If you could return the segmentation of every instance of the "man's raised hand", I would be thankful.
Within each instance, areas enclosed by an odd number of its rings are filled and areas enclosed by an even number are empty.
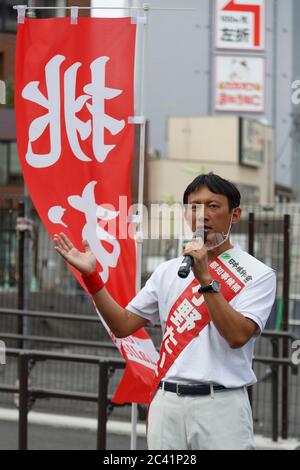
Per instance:
[[[87,241],[84,239],[83,244],[85,250],[86,251],[82,252],[78,250],[64,233],[55,234],[53,239],[54,241],[54,246],[56,250],[67,262],[80,271],[82,275],[87,275],[95,271],[96,265],[96,258],[92,252]]]

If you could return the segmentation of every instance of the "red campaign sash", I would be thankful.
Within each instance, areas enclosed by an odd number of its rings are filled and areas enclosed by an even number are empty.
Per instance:
[[[207,326],[211,319],[203,295],[197,292],[200,286],[198,280],[194,279],[178,298],[171,309],[168,317],[160,350],[160,356],[157,365],[157,369],[150,393],[148,403],[151,403],[159,384],[168,370],[188,344]],[[221,292],[226,301],[229,302],[239,293],[244,289],[245,283],[238,279],[231,269],[229,265],[225,265],[218,257],[211,261],[209,267],[209,271],[212,278],[218,280],[221,284]]]

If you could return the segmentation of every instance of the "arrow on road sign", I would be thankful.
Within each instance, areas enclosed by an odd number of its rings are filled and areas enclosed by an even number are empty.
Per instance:
[[[260,5],[248,4],[240,4],[235,2],[235,0],[230,0],[225,6],[223,9],[225,11],[236,11],[249,12],[254,14],[254,46],[260,47],[261,37],[261,20],[260,22],[261,16],[261,7]]]

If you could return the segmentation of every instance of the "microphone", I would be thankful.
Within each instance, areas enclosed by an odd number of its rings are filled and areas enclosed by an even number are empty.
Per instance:
[[[184,258],[179,268],[178,272],[178,276],[183,279],[187,278],[194,263],[194,260],[192,256],[188,255],[186,256],[184,256]],[[208,233],[204,232],[204,243],[206,242],[207,238],[207,234]],[[193,238],[197,238],[198,234],[196,231]]]

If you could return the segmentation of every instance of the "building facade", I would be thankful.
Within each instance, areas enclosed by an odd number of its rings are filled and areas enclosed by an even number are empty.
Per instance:
[[[273,157],[273,127],[263,125],[257,121],[233,116],[211,116],[203,117],[169,118],[167,137],[168,142],[166,159],[151,158],[148,162],[150,179],[149,184],[149,201],[181,201],[183,191],[190,181],[200,173],[212,171],[221,175],[225,178],[237,183],[242,196],[242,202],[246,204],[272,204],[274,200]]]
[[[295,15],[300,14],[293,0],[265,0],[263,4],[265,9],[264,48],[260,51],[235,51],[221,50],[216,47],[214,1],[208,0],[189,0],[185,2],[178,0],[165,0],[164,7],[194,7],[195,11],[154,11],[150,14],[147,58],[146,91],[146,115],[150,122],[149,137],[150,153],[157,158],[168,159],[168,120],[170,116],[185,117],[236,115],[250,119],[258,120],[274,129],[273,159],[275,200],[286,201],[291,200],[297,189],[297,181],[300,175],[293,175],[293,156],[294,126],[291,85],[294,79],[294,69],[295,53],[294,32],[297,22]],[[214,104],[216,61],[219,56],[224,57],[232,56],[232,62],[241,56],[247,60],[259,57],[263,62],[264,107],[262,112],[226,112],[217,110]],[[156,5],[155,0],[149,0],[150,6]],[[212,167],[207,160],[207,167]],[[250,3],[237,1],[236,3]]]

